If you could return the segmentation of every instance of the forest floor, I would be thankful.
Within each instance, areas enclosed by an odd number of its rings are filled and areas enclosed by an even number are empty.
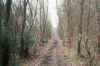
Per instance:
[[[21,64],[21,66],[86,66],[85,63],[87,61],[83,60],[84,61],[80,62],[80,59],[77,57],[75,52],[71,49],[69,49],[63,46],[62,41],[62,40],[55,38],[57,39],[54,38],[50,40],[49,40],[48,44],[46,46],[39,49],[40,52],[38,52],[39,57],[38,55],[38,57],[34,59],[33,57],[32,60],[25,60],[24,63]]]
[[[65,66],[64,55],[64,48],[62,44],[62,41],[58,39],[53,39],[49,40],[49,41],[46,47],[40,50],[42,51],[39,53],[40,55],[37,59],[36,58],[34,62],[34,59],[29,61],[30,60],[26,60],[23,64],[22,62],[21,66]]]

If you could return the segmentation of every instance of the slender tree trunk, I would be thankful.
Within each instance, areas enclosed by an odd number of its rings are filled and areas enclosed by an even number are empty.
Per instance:
[[[89,57],[91,56],[90,51],[88,45],[89,36],[88,38],[89,30],[90,22],[90,18],[91,10],[90,12],[91,7],[90,9],[91,4],[91,0],[88,0],[89,4],[89,8],[88,12],[89,14],[88,15],[87,22],[87,26],[85,27],[87,27],[86,31],[85,42],[85,48],[87,52]]]
[[[80,53],[81,55],[81,47],[82,35],[82,29],[83,19],[84,7],[83,8],[84,4],[84,1],[86,0],[81,0],[81,5],[80,3],[81,9],[80,19],[79,30],[79,35],[78,40],[79,38],[78,43],[77,51],[79,55]]]
[[[69,48],[71,48],[72,44],[72,31],[71,27],[72,29],[71,22],[71,17],[72,19],[71,12],[71,0],[69,0],[67,1],[67,5],[66,8],[68,5],[68,13],[67,14],[68,20],[67,27],[68,25],[67,29],[68,33],[68,38]]]
[[[96,0],[96,13],[97,19],[98,29],[98,33],[97,37],[98,41],[98,48],[100,53],[100,0]]]
[[[26,12],[27,0],[24,0],[24,17],[23,15],[24,19],[22,23],[22,27],[21,36],[21,45],[20,56],[23,57],[25,56],[25,50],[24,37],[24,33],[26,22]]]

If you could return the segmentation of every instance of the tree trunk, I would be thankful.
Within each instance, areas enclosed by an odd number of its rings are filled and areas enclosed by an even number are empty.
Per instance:
[[[26,24],[26,12],[27,0],[24,0],[24,17],[23,15],[24,19],[22,25],[21,38],[21,45],[20,56],[23,57],[24,57],[26,53],[25,54],[25,50],[24,37],[24,36],[25,24],[26,26],[25,22]]]
[[[97,46],[100,53],[100,0],[96,0],[96,13],[97,19],[98,29],[98,33],[97,37],[98,41],[98,45]]]
[[[79,31],[79,35],[78,40],[79,38],[78,42],[77,53],[80,54],[81,54],[81,47],[82,35],[82,28],[83,20],[83,16],[84,10],[83,12],[84,8],[84,6],[83,8],[85,0],[81,0],[80,7],[81,5],[81,9],[80,18]]]
[[[2,66],[9,66],[10,56],[11,52],[10,54],[10,44],[11,46],[10,42],[11,40],[9,39],[13,36],[10,36],[10,31],[11,33],[9,21],[10,17],[11,8],[12,0],[7,0],[6,5],[7,9],[6,7],[6,15],[7,13],[6,17],[5,21],[6,19],[5,24],[5,30],[6,38],[5,36],[2,48],[3,49],[2,54]]]

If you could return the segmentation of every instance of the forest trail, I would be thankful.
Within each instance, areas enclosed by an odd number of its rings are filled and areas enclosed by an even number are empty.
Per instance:
[[[50,46],[48,47],[47,51],[43,51],[46,53],[41,54],[42,56],[41,55],[39,59],[38,57],[38,60],[35,62],[31,60],[32,61],[29,61],[26,63],[20,66],[65,66],[64,53],[64,48],[62,44],[62,41],[60,39],[56,39],[54,38],[52,39],[48,42]],[[46,49],[45,48],[45,50],[46,50]],[[41,51],[42,53],[42,50]]]
[[[45,58],[40,65],[41,66],[65,66],[64,55],[64,49],[62,45],[62,41],[58,39],[54,40],[56,39],[52,40],[53,47],[52,45],[51,49],[50,47],[47,54],[45,57]]]

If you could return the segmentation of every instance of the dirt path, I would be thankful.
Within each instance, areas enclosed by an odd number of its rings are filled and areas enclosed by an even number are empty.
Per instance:
[[[65,65],[65,60],[64,60],[64,49],[62,45],[62,41],[58,39],[52,39],[52,40],[50,40],[49,45],[51,45],[51,47],[48,47],[47,51],[46,50],[44,56],[41,56],[40,59],[38,59],[38,61],[36,63],[31,60],[31,61],[28,61],[26,64],[22,64],[21,66],[67,66]],[[46,53],[47,52],[47,53]]]
[[[60,40],[54,40],[53,39],[52,44],[54,44],[48,51],[47,56],[46,54],[45,58],[40,65],[41,66],[65,66],[64,55],[64,50],[62,45],[62,41]]]

